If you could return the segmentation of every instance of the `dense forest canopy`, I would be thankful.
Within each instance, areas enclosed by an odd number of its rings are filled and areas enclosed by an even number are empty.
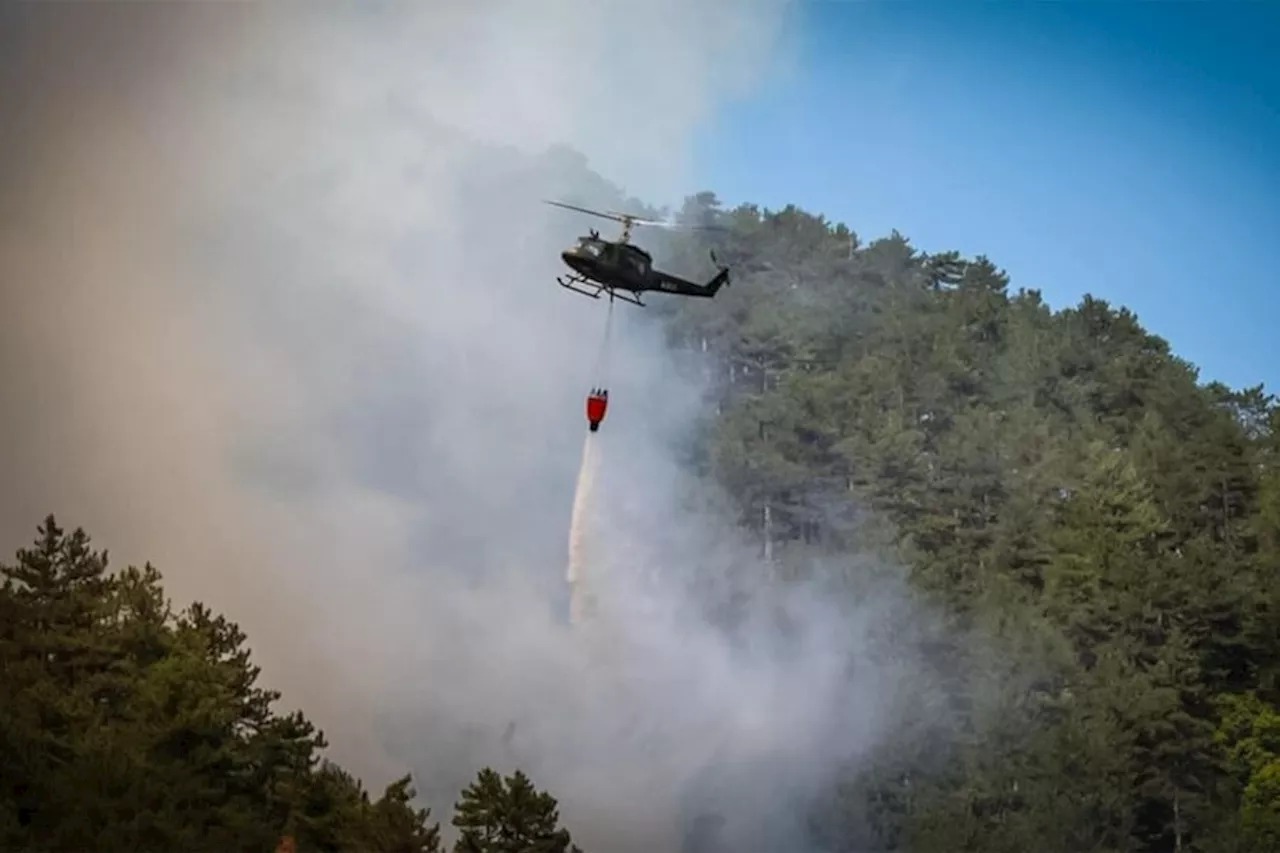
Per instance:
[[[811,848],[823,851],[1113,851],[1280,851],[1280,500],[1279,409],[1261,387],[1236,389],[1206,383],[1128,311],[1093,297],[1056,312],[985,258],[920,252],[898,233],[865,244],[849,229],[799,209],[721,208],[711,192],[688,199],[679,216],[725,229],[669,238],[662,251],[670,264],[693,266],[710,246],[736,271],[733,285],[713,301],[652,298],[650,310],[682,364],[704,381],[709,397],[688,464],[728,492],[779,578],[805,578],[851,561],[869,524],[893,532],[882,548],[947,620],[944,633],[905,633],[900,642],[947,700],[928,715],[907,716],[871,758],[853,762],[807,810]],[[288,835],[301,851],[431,851],[442,848],[438,826],[416,805],[408,776],[374,798],[346,772],[322,759],[324,738],[301,713],[277,714],[236,624],[196,604],[174,613],[152,566],[112,572],[82,531],[65,532],[51,516],[4,571],[0,624],[0,848],[8,850],[267,851]],[[573,848],[550,798],[525,778],[483,770],[457,806],[458,851],[563,851]],[[689,853],[720,850],[705,819],[687,836]]]
[[[759,531],[765,552],[790,575],[852,548],[847,520],[867,508],[893,526],[896,549],[916,585],[948,615],[947,642],[919,649],[951,700],[944,741],[906,725],[873,765],[854,766],[815,815],[815,832],[833,850],[1125,850],[1280,850],[1280,729],[1276,729],[1280,494],[1276,453],[1280,413],[1261,386],[1243,389],[1198,384],[1196,371],[1125,309],[1088,295],[1072,308],[1053,312],[1034,290],[1011,290],[1009,278],[988,258],[919,252],[898,233],[863,245],[852,231],[793,207],[769,213],[748,205],[725,211],[706,193],[687,201],[682,217],[729,226],[709,239],[722,257],[745,273],[716,303],[665,302],[670,340],[716,378],[700,466],[737,497],[743,523]],[[923,741],[945,743],[944,760],[916,761]]]

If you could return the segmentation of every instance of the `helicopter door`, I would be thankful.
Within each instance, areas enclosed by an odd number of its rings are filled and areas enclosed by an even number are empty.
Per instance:
[[[623,262],[630,273],[640,279],[646,278],[648,272],[647,265],[643,256],[631,251],[623,251]]]

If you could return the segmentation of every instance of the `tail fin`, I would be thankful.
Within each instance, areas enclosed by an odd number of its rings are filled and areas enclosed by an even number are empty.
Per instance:
[[[714,296],[720,288],[730,284],[730,272],[729,267],[720,264],[713,250],[710,254],[712,261],[719,269],[718,274],[708,282],[704,286],[709,296]]]

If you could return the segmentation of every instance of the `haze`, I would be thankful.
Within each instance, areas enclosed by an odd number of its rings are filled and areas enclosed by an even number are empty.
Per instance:
[[[566,530],[585,428],[581,405],[603,330],[604,306],[554,288],[558,249],[588,223],[536,203],[551,194],[616,204],[556,143],[585,152],[592,168],[640,199],[670,201],[702,187],[684,168],[688,138],[720,101],[761,82],[786,59],[787,2],[512,2],[462,5],[16,4],[0,9],[0,408],[4,413],[0,531],[4,542],[26,542],[45,512],[87,529],[119,564],[154,561],[177,605],[201,599],[245,628],[266,681],[327,731],[333,757],[377,787],[408,769],[438,817],[481,763],[519,764],[562,799],[564,818],[585,850],[674,849],[688,802],[670,798],[726,762],[758,769],[708,795],[718,809],[782,827],[784,818],[759,812],[765,795],[818,783],[834,757],[872,748],[901,673],[866,667],[850,682],[845,665],[885,617],[820,606],[803,593],[786,604],[804,626],[798,651],[784,658],[762,626],[749,652],[734,653],[689,605],[694,578],[757,578],[752,551],[717,514],[682,510],[688,489],[668,448],[689,426],[699,390],[676,378],[653,329],[619,309],[593,546],[611,583],[615,684],[563,623]]]

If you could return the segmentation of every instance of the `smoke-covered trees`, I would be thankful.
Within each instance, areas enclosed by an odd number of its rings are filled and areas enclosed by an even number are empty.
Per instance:
[[[19,550],[15,564],[0,564],[0,815],[0,849],[18,851],[268,851],[284,836],[292,836],[299,852],[357,850],[393,853],[434,853],[440,849],[439,826],[428,823],[429,812],[411,807],[414,792],[407,777],[391,784],[375,801],[352,776],[320,758],[325,739],[301,713],[278,715],[270,709],[278,694],[257,686],[258,674],[238,626],[197,603],[174,614],[152,566],[109,574],[107,553],[94,550],[85,531],[65,532],[50,515],[32,547]]]
[[[32,547],[19,550],[13,565],[0,563],[0,802],[0,849],[16,851],[193,851],[265,851],[288,848],[298,853],[444,853],[440,825],[430,821],[430,810],[414,806],[416,795],[409,775],[391,782],[375,800],[352,775],[320,756],[327,742],[301,712],[281,716],[270,709],[279,694],[257,686],[258,675],[239,627],[200,604],[172,613],[154,566],[109,573],[107,552],[94,550],[83,529],[68,533],[49,515]],[[463,793],[452,822],[459,831],[456,853],[581,853],[558,822],[557,801],[519,771],[504,779],[487,767]]]
[[[816,552],[836,562],[851,552],[842,522],[855,508],[874,512],[893,531],[911,579],[949,615],[950,646],[933,675],[953,699],[945,761],[914,765],[897,754],[851,770],[814,817],[821,840],[832,850],[1096,850],[1125,851],[1279,849],[1280,797],[1269,727],[1277,712],[1278,597],[1277,406],[1259,387],[1238,391],[1197,382],[1196,372],[1125,310],[1088,296],[1073,308],[1052,312],[1035,291],[1017,290],[989,259],[919,253],[898,234],[861,247],[855,234],[798,210],[719,209],[705,193],[687,203],[685,215],[729,227],[706,239],[739,271],[735,286],[709,305],[670,300],[662,309],[672,343],[713,380],[710,403],[721,413],[702,435],[709,472],[728,488],[784,577]]]
[[[921,253],[898,233],[864,245],[852,231],[798,210],[720,209],[713,194],[691,198],[680,215],[728,228],[704,233],[737,277],[715,300],[653,299],[647,315],[663,322],[679,360],[708,382],[707,414],[690,465],[728,491],[782,581],[831,566],[855,596],[869,535],[884,539],[916,590],[944,615],[945,630],[916,633],[894,624],[894,647],[946,701],[909,703],[878,750],[851,766],[811,805],[812,845],[830,853],[994,851],[1263,853],[1280,850],[1280,409],[1260,387],[1237,390],[1206,383],[1129,312],[1089,296],[1065,310],[1052,311],[1035,291],[1019,290],[990,259]],[[352,776],[321,758],[324,740],[302,714],[277,715],[236,625],[196,604],[174,614],[151,566],[110,574],[82,531],[66,534],[50,517],[33,545],[0,573],[0,850],[267,850],[289,835],[299,851],[440,851],[442,835],[404,777],[374,800]],[[553,799],[524,777],[484,769],[455,806],[456,852],[574,851]],[[705,243],[673,236],[664,250],[673,267],[705,258]],[[688,850],[705,853],[716,846],[713,815],[687,829]]]
[[[464,791],[456,806],[452,824],[460,831],[453,853],[582,853],[573,843],[570,833],[558,825],[559,817],[556,799],[548,793],[537,790],[527,776],[520,770],[505,778],[486,766]]]

